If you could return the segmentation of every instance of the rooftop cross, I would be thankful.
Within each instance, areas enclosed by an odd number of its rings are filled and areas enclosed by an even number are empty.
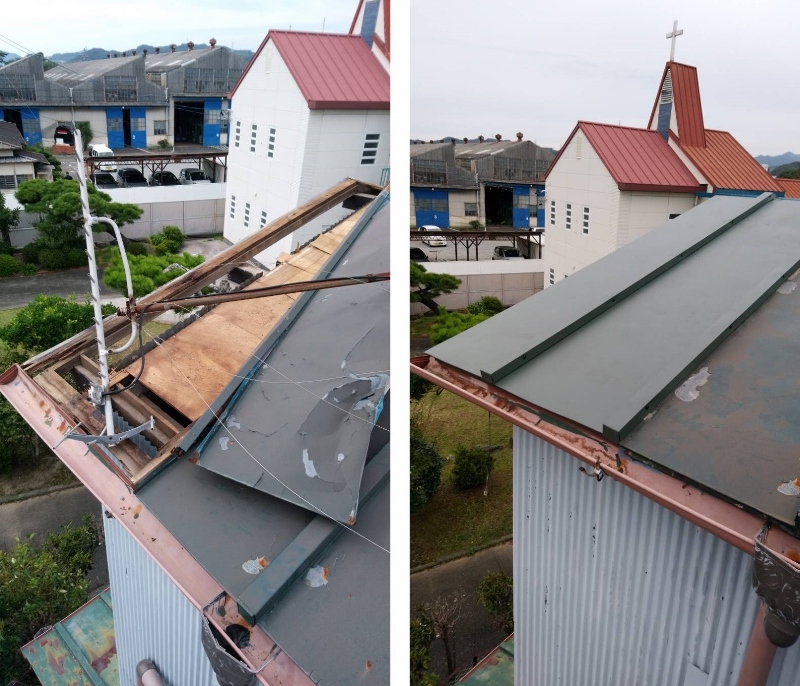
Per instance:
[[[683,30],[678,30],[677,27],[678,23],[676,19],[673,24],[673,28],[672,32],[668,33],[666,36],[667,39],[671,39],[671,47],[670,62],[674,61],[675,51],[675,43],[677,37],[683,34]]]

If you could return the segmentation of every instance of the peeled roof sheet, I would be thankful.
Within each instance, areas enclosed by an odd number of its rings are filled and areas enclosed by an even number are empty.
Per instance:
[[[694,177],[658,132],[652,130],[583,122],[579,122],[578,127],[583,131],[591,145],[596,151],[621,190],[653,190],[694,192],[701,189]]]

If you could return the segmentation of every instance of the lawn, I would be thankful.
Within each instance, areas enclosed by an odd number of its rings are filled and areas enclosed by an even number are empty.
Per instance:
[[[446,391],[438,395],[432,391],[412,406],[411,411],[417,414],[427,436],[434,440],[441,454],[447,458],[459,444],[468,446],[500,445],[501,449],[493,453],[496,462],[488,483],[487,496],[482,488],[469,491],[454,491],[451,480],[452,461],[448,460],[442,472],[442,483],[438,492],[422,511],[411,518],[411,566],[415,567],[455,553],[472,551],[512,532],[512,450],[511,445],[512,425]]]
[[[11,309],[4,309],[0,310],[0,328],[1,328],[7,325],[15,318],[17,314],[22,308],[13,308]]]
[[[412,316],[410,322],[410,333],[411,337],[416,337],[429,336],[431,331],[432,326],[438,322],[438,316],[429,315],[420,315]]]

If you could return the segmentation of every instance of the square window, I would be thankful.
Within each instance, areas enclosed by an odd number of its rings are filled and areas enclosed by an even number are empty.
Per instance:
[[[235,196],[231,196],[229,215],[230,218],[233,219],[235,218],[235,206],[236,200]]]
[[[167,124],[166,120],[154,120],[153,125],[153,135],[167,135]]]
[[[267,213],[266,211],[262,211],[261,213],[260,228],[263,228],[267,223]]]
[[[470,203],[464,202],[465,212],[465,216],[473,217],[477,217],[478,215],[477,207],[477,203]]]

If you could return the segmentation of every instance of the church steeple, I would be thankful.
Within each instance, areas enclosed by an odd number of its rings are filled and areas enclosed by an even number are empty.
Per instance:
[[[658,92],[648,124],[648,129],[657,130],[667,141],[671,133],[678,138],[682,146],[705,147],[705,132],[697,72],[695,67],[670,61],[666,63]]]

